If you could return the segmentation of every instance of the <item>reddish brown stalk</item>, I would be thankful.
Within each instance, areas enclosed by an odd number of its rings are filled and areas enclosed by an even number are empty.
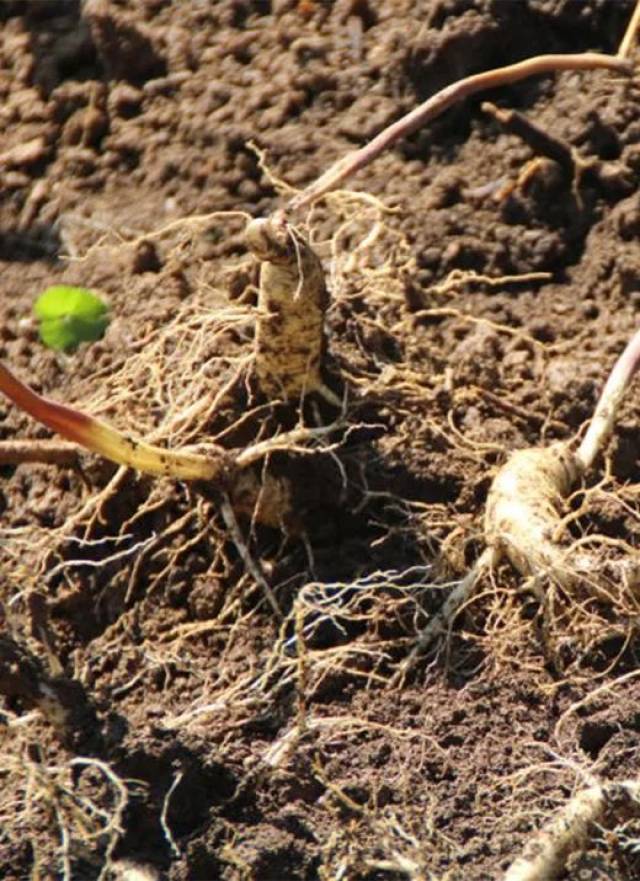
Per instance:
[[[112,461],[129,466],[145,473],[182,479],[205,480],[209,481],[222,478],[230,466],[229,454],[221,448],[213,451],[210,457],[179,451],[166,450],[137,439],[130,438],[98,419],[39,395],[21,381],[4,365],[0,362],[0,390],[18,406],[39,422],[66,438]]]
[[[290,201],[289,210],[295,211],[307,206],[320,197],[341,185],[345,180],[368,164],[399,140],[408,136],[455,104],[478,92],[514,83],[532,76],[571,70],[608,69],[627,74],[632,73],[626,58],[587,52],[573,55],[547,55],[537,56],[500,68],[468,76],[445,87],[416,108],[386,128],[362,148],[349,154],[338,161],[314,182]]]
[[[70,440],[90,448],[90,434],[93,420],[85,414],[41,396],[24,384],[4,365],[0,363],[0,390],[23,410],[39,422]]]

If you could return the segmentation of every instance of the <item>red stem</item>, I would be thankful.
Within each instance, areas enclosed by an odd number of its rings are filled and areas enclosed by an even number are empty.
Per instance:
[[[39,422],[69,440],[87,446],[92,428],[95,424],[94,419],[78,411],[40,395],[19,380],[5,365],[0,362],[0,390],[19,407]]]
[[[352,175],[367,165],[381,153],[399,140],[408,136],[454,104],[477,92],[513,83],[529,77],[559,71],[604,68],[628,74],[632,71],[625,58],[587,52],[573,55],[545,55],[532,57],[508,66],[471,75],[447,86],[381,132],[362,148],[347,155],[332,165],[323,175],[292,199],[289,204],[289,210],[294,211],[306,206],[319,197],[336,188]]]

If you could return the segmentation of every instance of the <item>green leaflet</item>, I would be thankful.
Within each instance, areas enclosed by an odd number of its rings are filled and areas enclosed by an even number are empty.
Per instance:
[[[62,285],[57,285],[48,288],[39,296],[34,305],[34,313],[39,321],[40,338],[47,347],[57,350],[74,350],[81,342],[97,340],[102,337],[109,323],[108,307],[96,294],[84,288]]]

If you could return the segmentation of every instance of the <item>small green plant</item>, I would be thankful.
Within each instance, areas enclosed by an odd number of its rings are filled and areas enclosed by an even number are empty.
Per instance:
[[[99,340],[103,335],[110,321],[107,305],[93,292],[83,288],[64,285],[57,285],[48,288],[38,297],[34,305],[34,313],[39,322],[39,332],[41,340],[47,347],[61,351],[72,351],[82,342]]]

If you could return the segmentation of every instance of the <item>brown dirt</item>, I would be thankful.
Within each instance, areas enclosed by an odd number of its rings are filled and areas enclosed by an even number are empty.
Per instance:
[[[640,95],[634,83],[597,71],[536,79],[468,101],[381,157],[348,186],[379,198],[391,212],[346,195],[328,200],[308,218],[333,294],[329,323],[330,371],[351,389],[351,420],[359,424],[340,454],[350,483],[340,504],[341,472],[331,457],[275,457],[271,467],[300,475],[300,518],[288,532],[255,529],[248,541],[287,617],[282,629],[240,560],[215,505],[202,488],[123,475],[113,486],[114,469],[86,455],[81,471],[30,465],[1,470],[0,586],[5,634],[29,654],[22,670],[70,685],[85,714],[71,736],[59,737],[1,669],[7,727],[0,752],[0,873],[4,879],[65,878],[126,877],[126,860],[173,881],[231,879],[497,879],[538,826],[593,776],[606,780],[636,776],[640,759],[637,603],[577,611],[559,597],[555,613],[517,590],[521,582],[506,564],[483,583],[479,597],[457,621],[454,635],[393,690],[386,684],[442,598],[443,583],[462,574],[480,552],[484,503],[492,475],[511,449],[572,436],[589,417],[608,370],[636,325],[640,304]],[[41,3],[15,1],[0,8],[0,356],[39,391],[99,414],[128,430],[178,443],[190,433],[167,428],[177,409],[212,397],[249,352],[256,271],[241,242],[242,217],[212,217],[149,237],[179,218],[232,210],[263,217],[282,203],[281,181],[298,188],[441,86],[463,75],[542,52],[615,51],[633,6],[621,0],[336,0],[133,0]],[[640,408],[636,385],[623,406],[616,438],[587,489],[573,499],[572,535],[605,535],[634,552],[639,536]],[[65,357],[43,349],[29,315],[35,295],[56,281],[95,287],[109,299],[113,319],[104,339]],[[521,111],[600,165],[577,180],[547,165],[521,179],[532,150],[480,110],[484,99]],[[640,878],[639,827],[631,822],[571,859],[567,879]],[[238,419],[238,389],[205,417],[187,442],[203,442]],[[0,399],[0,439],[48,435]],[[549,280],[488,283],[468,274],[496,277],[545,272]],[[246,443],[246,424],[227,436]],[[617,549],[599,544],[603,560]]]

